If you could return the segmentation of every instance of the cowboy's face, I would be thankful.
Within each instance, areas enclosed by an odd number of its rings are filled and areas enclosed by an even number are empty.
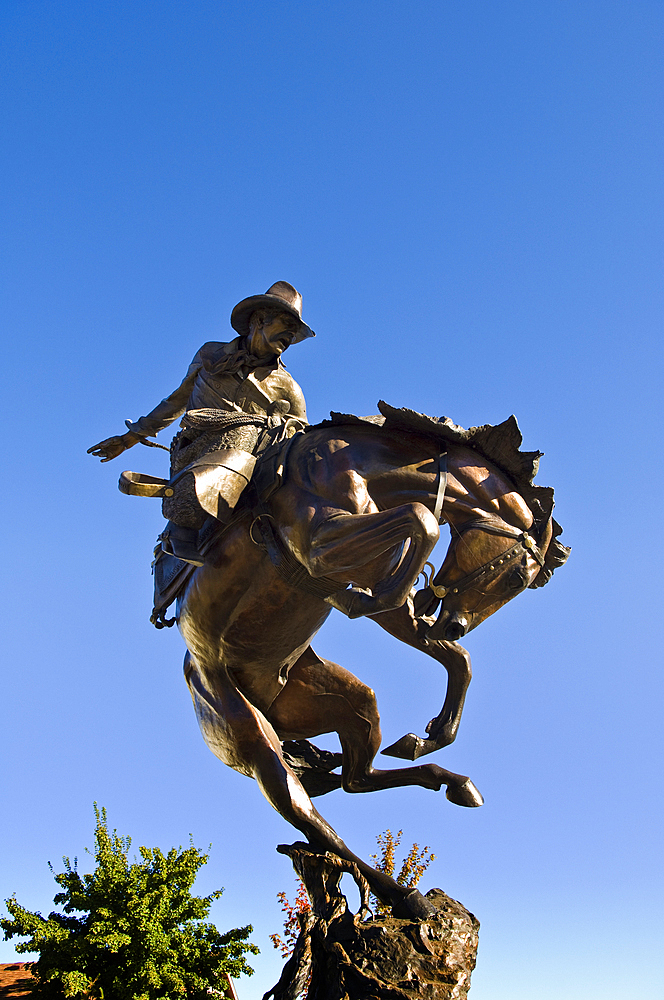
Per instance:
[[[296,318],[287,312],[277,314],[273,318],[255,324],[249,339],[249,345],[250,353],[258,357],[266,357],[280,356],[292,343],[298,331],[299,324]]]

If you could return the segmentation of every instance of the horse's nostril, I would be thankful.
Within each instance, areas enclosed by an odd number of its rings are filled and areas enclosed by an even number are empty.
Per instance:
[[[468,622],[466,618],[461,616],[453,615],[448,621],[445,627],[444,632],[445,639],[449,641],[456,641],[466,634],[468,627]]]

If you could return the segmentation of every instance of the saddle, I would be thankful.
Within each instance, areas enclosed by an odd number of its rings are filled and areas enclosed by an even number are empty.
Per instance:
[[[245,415],[203,411],[191,411],[186,415],[209,425],[214,422],[222,426],[241,422],[261,422],[263,428],[254,454],[238,449],[219,449],[205,453],[180,470],[169,480],[130,471],[121,473],[118,486],[121,492],[130,495],[164,498],[171,498],[187,472],[193,474],[198,501],[208,517],[198,533],[197,547],[203,558],[224,531],[243,517],[248,510],[263,505],[267,499],[283,482],[287,455],[294,440],[308,426],[296,418],[281,418],[276,420]],[[167,611],[183,590],[196,567],[177,558],[162,546],[165,536],[163,532],[158,538],[152,565],[154,581],[154,602],[150,620],[158,628],[171,627],[177,619],[166,617]]]

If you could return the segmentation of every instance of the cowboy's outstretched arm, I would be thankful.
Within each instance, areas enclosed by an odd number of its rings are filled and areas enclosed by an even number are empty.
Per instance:
[[[127,431],[124,435],[113,436],[102,441],[88,449],[86,452],[100,458],[102,462],[106,462],[116,457],[135,444],[140,440],[140,436]]]
[[[102,462],[106,462],[118,456],[141,440],[154,435],[165,428],[184,412],[187,401],[191,393],[198,371],[202,363],[201,350],[195,356],[184,379],[177,389],[164,399],[147,415],[134,422],[127,421],[128,430],[125,434],[111,437],[102,441],[88,449],[87,453],[100,458]]]

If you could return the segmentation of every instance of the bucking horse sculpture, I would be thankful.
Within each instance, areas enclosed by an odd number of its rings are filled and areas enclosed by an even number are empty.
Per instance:
[[[557,539],[561,529],[552,518],[553,490],[532,485],[541,453],[520,451],[521,436],[515,419],[466,431],[446,419],[435,419],[380,403],[381,417],[361,418],[339,414],[288,439],[266,490],[261,491],[260,468],[235,519],[209,543],[203,567],[190,568],[179,593],[176,619],[187,646],[185,673],[205,742],[222,762],[257,781],[268,802],[318,850],[332,852],[356,864],[377,896],[392,905],[395,915],[427,916],[432,908],[417,890],[406,889],[357,858],[315,808],[311,797],[336,787],[355,793],[413,784],[438,791],[444,784],[449,801],[467,807],[482,805],[481,796],[470,779],[429,762],[388,770],[373,767],[382,740],[375,694],[348,670],[315,654],[310,643],[334,607],[350,617],[369,616],[388,633],[437,660],[448,672],[447,692],[440,714],[428,724],[426,739],[409,733],[384,752],[413,761],[454,741],[471,675],[469,654],[456,641],[526,588],[543,586],[570,553]],[[452,541],[437,573],[428,561],[443,522],[449,525]],[[333,731],[339,735],[341,755],[317,750],[308,740]],[[422,573],[426,586],[414,589]]]

